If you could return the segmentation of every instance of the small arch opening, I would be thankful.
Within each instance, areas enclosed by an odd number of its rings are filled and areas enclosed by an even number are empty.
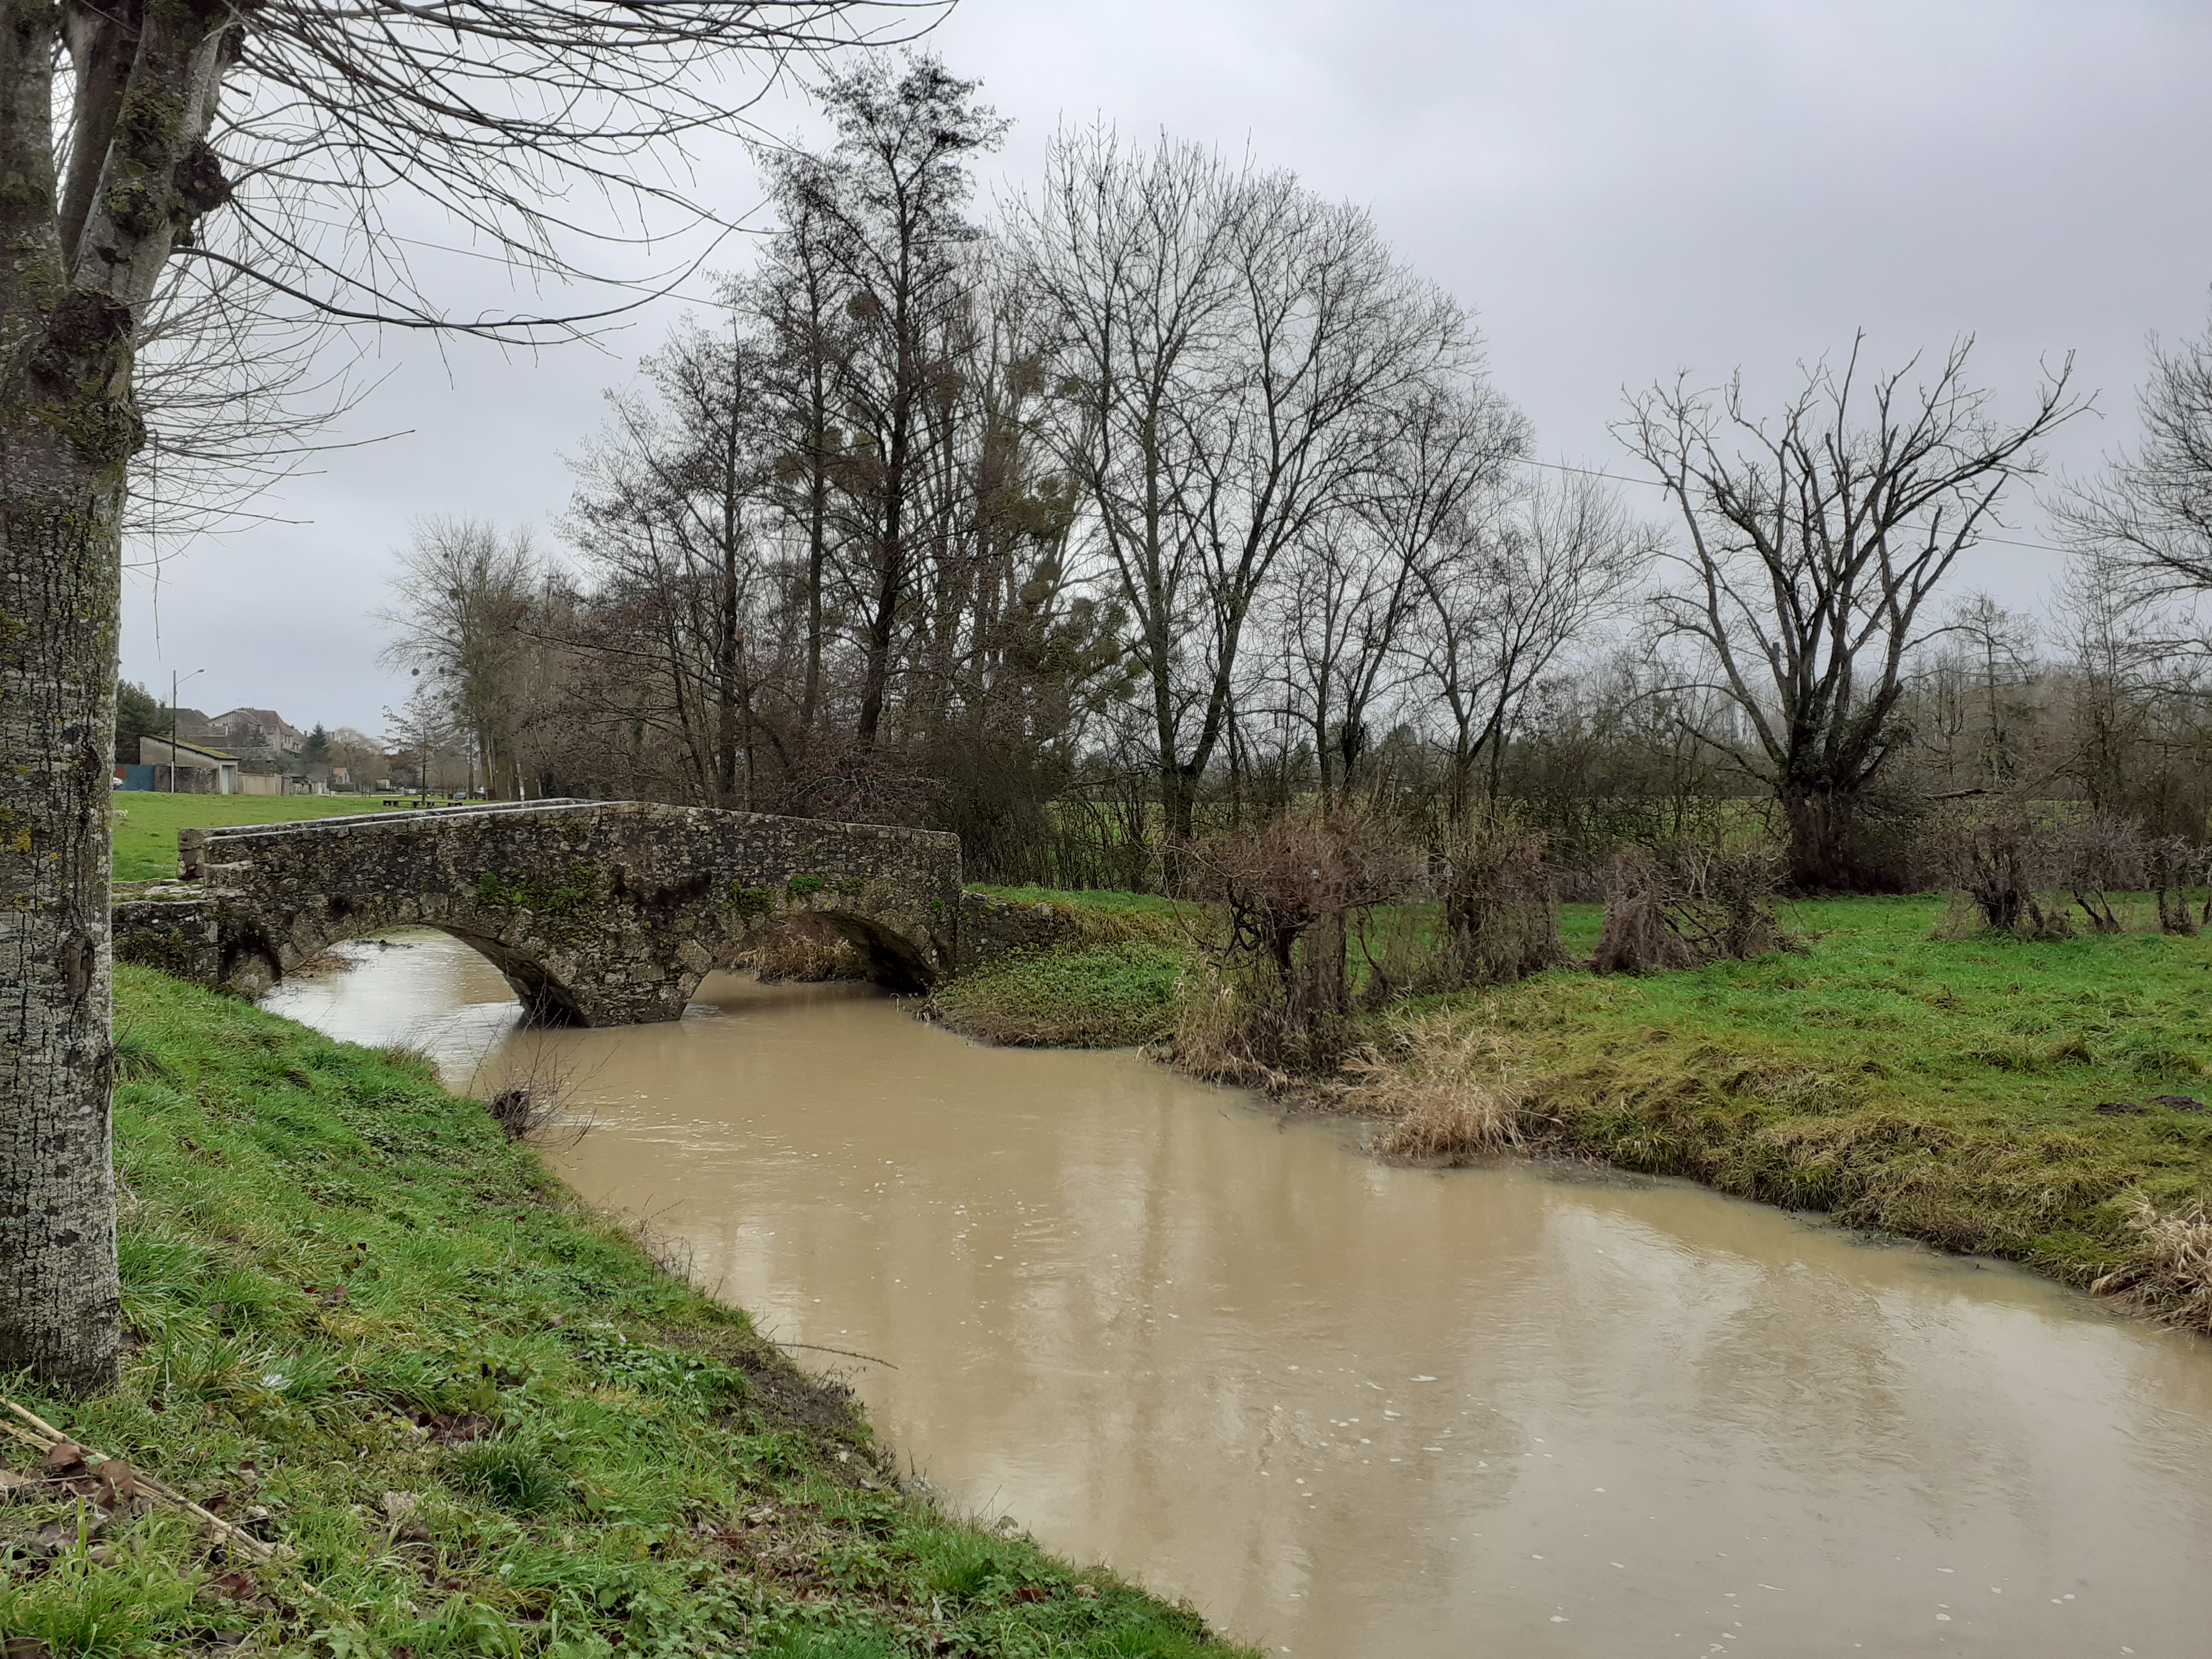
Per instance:
[[[907,994],[926,994],[937,978],[933,966],[912,942],[874,920],[845,911],[814,911],[866,957],[871,981],[893,992]]]

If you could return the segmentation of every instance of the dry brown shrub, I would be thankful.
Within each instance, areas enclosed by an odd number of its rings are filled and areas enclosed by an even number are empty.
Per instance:
[[[1345,1063],[1352,1082],[1337,1103],[1346,1108],[1394,1120],[1371,1144],[1370,1150],[1385,1156],[1458,1162],[1516,1150],[1522,1145],[1525,1100],[1506,1080],[1499,1039],[1481,1024],[1439,1013],[1395,1023],[1388,1052],[1370,1046]]]
[[[541,1042],[532,1048],[526,1059],[507,1061],[501,1069],[498,1087],[485,1102],[488,1112],[507,1139],[548,1150],[565,1151],[577,1145],[595,1126],[594,1115],[577,1107],[581,1082],[574,1065],[560,1053]]]
[[[1943,931],[1955,937],[1980,927],[2032,939],[2061,937],[2069,931],[2062,909],[2045,908],[2038,894],[2051,884],[2055,856],[2049,827],[2023,810],[1993,813],[1951,812],[1937,817],[1923,834],[1922,859],[1936,881],[1955,894]]]
[[[1448,850],[1449,871],[1442,893],[1454,986],[1485,986],[1512,983],[1571,960],[1559,933],[1558,906],[1545,857],[1545,839],[1540,834],[1494,830],[1464,841]]]
[[[2173,836],[2147,842],[2143,850],[2144,882],[2154,894],[2160,931],[2170,934],[2192,936],[2198,932],[2198,921],[2192,910],[2188,890],[2204,884],[2208,866],[2207,849]]]
[[[1778,917],[1773,906],[1782,875],[1782,859],[1770,848],[1683,844],[1619,854],[1608,869],[1607,907],[1591,967],[1599,973],[1641,973],[1689,968],[1719,960],[1743,959],[1802,947]]]
[[[2187,1212],[2160,1212],[2147,1196],[2136,1194],[2128,1226],[2136,1241],[2130,1261],[2094,1282],[2092,1291],[2155,1312],[2172,1323],[2212,1334],[2212,1220],[2201,1207]]]
[[[762,982],[814,982],[866,979],[872,969],[866,953],[823,917],[802,914],[772,918],[756,927],[734,960],[737,966],[751,969]]]
[[[2133,823],[2100,814],[2062,827],[2052,836],[2059,879],[2081,909],[2092,933],[2113,935],[2125,927],[2112,897],[2114,891],[2136,889],[2144,885],[2145,875],[2141,839]]]
[[[1419,879],[1419,859],[1383,825],[1358,813],[1339,812],[1320,817],[1281,819],[1261,828],[1210,836],[1189,844],[1181,856],[1189,896],[1217,907],[1222,931],[1211,944],[1216,994],[1203,989],[1188,1005],[1190,1030],[1178,1033],[1177,1049],[1215,1067],[1201,1074],[1228,1077],[1238,1067],[1322,1073],[1333,1070],[1341,1056],[1352,992],[1346,937],[1377,908],[1406,895]]]
[[[2155,895],[2159,925],[2166,932],[2186,933],[2196,929],[2181,889],[2193,884],[2203,865],[2203,853],[2179,841],[2146,842],[2132,823],[2102,814],[2063,822],[2050,820],[2025,805],[1995,811],[1952,812],[1936,820],[1924,835],[1921,856],[1933,878],[1956,893],[1944,931],[1954,938],[1980,928],[2034,941],[2063,939],[2073,934],[2065,904],[2069,897],[2089,933],[2121,933],[2128,926],[2118,895],[2148,887]]]

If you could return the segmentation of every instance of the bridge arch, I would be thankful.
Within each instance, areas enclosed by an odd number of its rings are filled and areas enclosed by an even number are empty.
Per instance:
[[[816,915],[866,953],[878,978],[900,990],[921,990],[954,969],[961,894],[957,838],[930,832],[640,804],[561,801],[441,809],[186,833],[185,872],[201,880],[198,942],[183,942],[183,912],[143,905],[118,910],[118,955],[172,967],[180,951],[195,960],[194,976],[251,994],[343,940],[410,926],[434,927],[467,944],[501,969],[533,1021],[592,1025],[677,1018],[708,972],[731,961],[756,929],[779,915]]]

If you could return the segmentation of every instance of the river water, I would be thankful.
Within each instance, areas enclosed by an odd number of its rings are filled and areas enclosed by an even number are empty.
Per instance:
[[[351,971],[279,986],[268,1006],[345,1039],[424,1046],[459,1085],[560,1072],[597,1122],[556,1164],[587,1198],[642,1216],[691,1247],[697,1276],[817,1366],[848,1372],[888,1438],[957,1509],[1014,1519],[1066,1556],[1107,1562],[1273,1652],[1332,1658],[1689,1655],[2203,1656],[2212,1644],[2212,1343],[2154,1329],[2021,1272],[1877,1242],[1675,1182],[1510,1164],[1450,1172],[1388,1166],[1359,1153],[1357,1125],[1284,1115],[1237,1092],[1196,1085],[1132,1054],[991,1050],[916,1022],[901,1004],[863,987],[765,987],[718,975],[681,1023],[591,1031],[524,1032],[497,972],[442,934],[350,946]]]

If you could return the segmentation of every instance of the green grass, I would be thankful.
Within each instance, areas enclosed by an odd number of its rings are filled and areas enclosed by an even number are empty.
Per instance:
[[[988,1042],[1019,1046],[1109,1047],[1137,1045],[1164,1038],[1173,1031],[1175,988],[1194,961],[1188,949],[1139,939],[1013,958],[949,981],[931,997],[931,1013],[957,1029]]]
[[[264,1566],[216,1549],[173,1510],[120,1516],[88,1534],[76,1502],[46,1489],[0,1509],[0,1635],[41,1638],[56,1654],[120,1656],[249,1650],[336,1659],[461,1655],[912,1656],[939,1653],[1175,1658],[1223,1651],[1195,1619],[1097,1571],[1079,1574],[1026,1540],[957,1522],[902,1492],[846,1397],[804,1377],[737,1312],[692,1291],[619,1226],[582,1208],[530,1152],[506,1144],[478,1104],[446,1094],[416,1061],[333,1042],[245,1005],[129,967],[118,971],[122,1060],[116,1098],[125,1310],[137,1344],[118,1390],[74,1404],[13,1391],[85,1444],[130,1462],[284,1546],[289,1559]]]
[[[1632,1168],[1690,1176],[1730,1192],[1806,1208],[1960,1250],[2017,1258],[2070,1282],[2085,1283],[2129,1255],[2130,1200],[2139,1194],[2166,1211],[2212,1206],[2212,1113],[2149,1104],[2154,1094],[2212,1099],[2212,940],[2136,933],[2035,943],[1985,937],[1936,938],[1943,901],[1925,897],[1834,900],[1784,907],[1786,916],[1810,941],[1805,951],[1632,979],[1559,970],[1504,991],[1435,1000],[1486,1018],[1502,1039],[1501,1063],[1568,1148]],[[2145,1107],[2141,1115],[2102,1115],[2094,1109],[2113,1101]]]
[[[1004,902],[1026,904],[1045,902],[1086,914],[1105,916],[1148,915],[1171,919],[1189,910],[1193,907],[1153,894],[1096,890],[1054,890],[1031,886],[1007,887],[976,884],[970,889]]]
[[[1099,890],[1067,891],[1035,888],[976,887],[975,890],[1010,904],[1050,903],[1070,920],[1075,942],[1058,950],[1003,960],[940,986],[929,1002],[932,1017],[981,1040],[1014,1046],[1128,1047],[1161,1040],[1172,1033],[1176,985],[1198,964],[1191,927],[1196,908],[1152,895]]]
[[[148,791],[115,792],[113,878],[119,882],[174,878],[178,863],[178,833],[180,829],[294,822],[344,814],[388,810],[376,796],[227,796],[175,794]]]

